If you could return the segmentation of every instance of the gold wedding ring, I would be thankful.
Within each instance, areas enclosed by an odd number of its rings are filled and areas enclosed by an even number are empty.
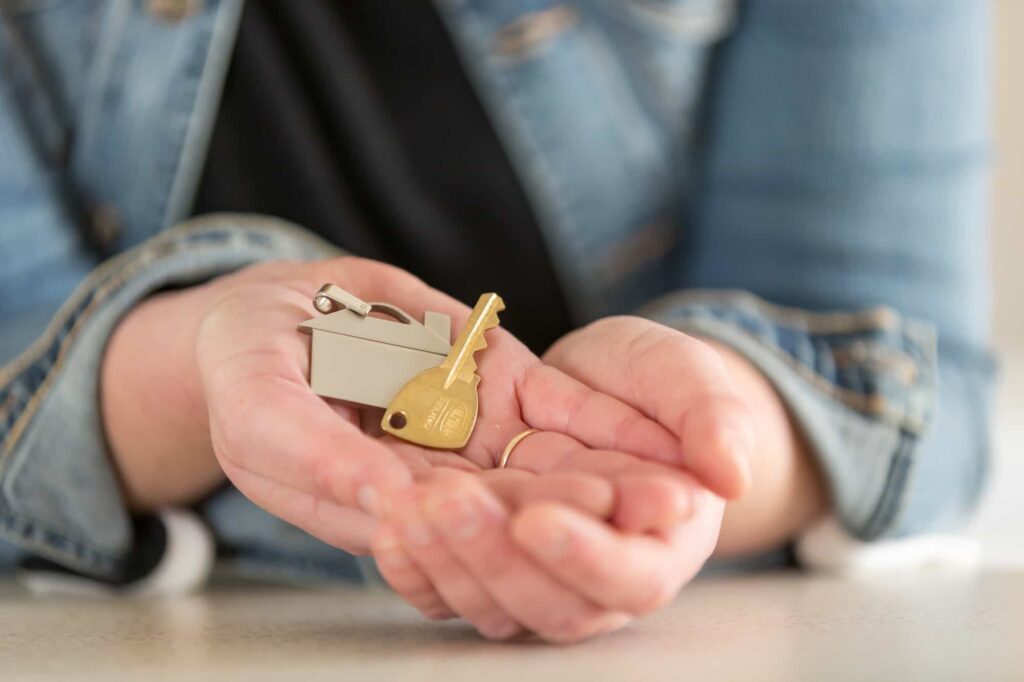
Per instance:
[[[524,439],[530,435],[539,432],[539,429],[531,428],[519,433],[512,438],[505,447],[499,461],[498,468],[505,468],[512,453],[516,446]]]

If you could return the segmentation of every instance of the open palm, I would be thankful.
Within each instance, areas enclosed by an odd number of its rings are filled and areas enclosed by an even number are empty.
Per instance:
[[[255,266],[220,280],[221,294],[200,327],[197,351],[215,452],[225,473],[240,490],[262,507],[334,546],[361,553],[369,550],[377,516],[383,514],[398,492],[437,466],[472,471],[493,468],[506,442],[526,428],[556,431],[572,437],[563,441],[556,460],[577,471],[588,471],[590,448],[617,451],[600,457],[599,475],[643,472],[647,464],[623,453],[627,452],[662,461],[673,458],[679,442],[668,431],[625,403],[596,391],[543,363],[509,333],[501,328],[487,332],[489,348],[477,356],[481,378],[479,419],[468,445],[458,454],[422,448],[379,433],[380,412],[326,401],[313,393],[308,385],[308,337],[296,331],[299,323],[316,315],[311,298],[324,282],[335,282],[366,300],[391,302],[419,318],[427,309],[449,314],[457,327],[465,321],[470,308],[437,291],[402,270],[373,261],[347,257],[313,263],[276,262]]]

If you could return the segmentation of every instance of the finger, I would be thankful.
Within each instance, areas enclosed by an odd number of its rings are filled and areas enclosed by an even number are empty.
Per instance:
[[[567,434],[591,448],[613,450],[635,454],[657,461],[678,464],[680,457],[678,439],[662,425],[618,398],[597,390],[548,364],[537,363],[527,371],[517,388],[524,422],[535,428]]]
[[[690,518],[693,513],[693,499],[698,484],[689,483],[662,475],[638,474],[626,474],[614,478],[617,502],[614,514],[611,519],[615,527],[626,533],[655,533],[669,529]]]
[[[379,261],[353,256],[344,257],[315,262],[315,275],[311,281],[319,281],[318,287],[325,281],[337,281],[365,301],[385,301],[401,308],[418,319],[422,319],[423,313],[429,310],[449,315],[454,320],[467,318],[470,311],[469,306],[430,286],[421,279],[401,268]]]
[[[545,354],[544,360],[597,390],[631,403],[643,413],[667,427],[678,439],[681,465],[692,472],[713,491],[730,499],[740,496],[750,487],[749,455],[753,447],[753,429],[748,407],[732,387],[731,380],[720,357],[705,343],[662,325],[638,318],[607,318],[563,338]]]
[[[615,510],[615,485],[603,477],[570,472],[556,473],[539,476],[522,470],[504,469],[482,471],[480,476],[492,492],[509,508],[517,509],[532,503],[545,501],[562,503],[597,518],[609,518]]]
[[[449,485],[432,487],[423,505],[423,513],[448,552],[455,556],[468,573],[480,583],[505,612],[528,629],[550,641],[559,642],[577,641],[621,626],[629,619],[624,614],[611,612],[596,607],[575,591],[560,584],[516,547],[508,533],[508,514],[497,498],[490,494],[481,482],[463,474],[452,472]]]
[[[372,516],[357,509],[336,504],[307,492],[287,487],[275,481],[244,470],[233,468],[227,462],[224,472],[249,499],[259,506],[326,543],[354,554],[367,554],[370,550],[371,540],[378,521]]]
[[[236,373],[222,372],[211,378],[207,393],[217,398],[210,402],[211,435],[219,459],[229,461],[234,467],[344,506],[357,506],[373,514],[379,514],[381,505],[388,495],[412,483],[408,466],[377,440],[367,437],[351,424],[339,419],[326,403],[310,392],[307,385],[287,381],[270,374],[239,368]]]
[[[419,505],[411,505],[402,512],[397,521],[403,547],[408,556],[431,584],[444,602],[452,611],[468,621],[484,636],[490,639],[501,640],[513,637],[521,632],[521,627],[487,592],[475,578],[466,571],[434,533],[429,523],[421,516]]]
[[[610,519],[619,530],[637,533],[656,532],[670,528],[688,518],[692,512],[691,487],[671,478],[647,474],[622,474],[610,479],[595,475],[573,472],[549,472],[539,476],[522,470],[501,469],[481,472],[481,479],[486,482],[489,488],[509,509],[516,510],[538,502],[557,502],[598,519]]]
[[[421,570],[413,563],[404,550],[396,529],[390,525],[382,525],[373,539],[373,553],[378,569],[385,580],[399,595],[416,608],[426,617],[433,620],[454,618],[456,614],[448,607]]]
[[[679,588],[703,563],[703,558],[686,566],[686,570],[680,570],[682,543],[669,543],[651,536],[623,534],[561,505],[543,504],[529,507],[518,514],[511,523],[511,533],[517,545],[564,584],[571,585],[593,602],[607,608],[640,615],[662,606],[675,596]]]
[[[653,532],[669,528],[688,518],[692,510],[692,499],[702,487],[687,473],[668,466],[639,459],[619,452],[591,450],[564,434],[540,432],[523,439],[514,451],[508,462],[510,468],[545,474],[542,479],[559,472],[593,476],[606,480],[614,487],[614,513],[609,517],[619,529],[635,532]]]

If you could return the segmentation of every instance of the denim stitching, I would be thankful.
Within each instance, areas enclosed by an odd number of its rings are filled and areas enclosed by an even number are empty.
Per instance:
[[[5,472],[4,467],[62,366],[62,361],[90,314],[143,268],[157,259],[173,257],[196,246],[230,247],[232,240],[239,243],[234,251],[243,252],[255,245],[273,255],[274,234],[291,238],[300,248],[285,251],[299,251],[307,253],[335,253],[336,249],[282,220],[220,214],[193,220],[163,234],[147,243],[102,265],[76,290],[40,339],[10,365],[0,369],[0,402],[7,410],[3,415],[4,448],[0,456],[0,478]],[[7,510],[0,517],[0,530],[18,544],[91,573],[108,573],[120,570],[123,560]],[[260,260],[259,255],[253,253],[252,260]]]
[[[784,348],[766,336],[744,327],[744,331],[768,350],[777,355],[815,386],[859,412],[899,421],[907,421],[909,425],[920,428],[919,420],[910,415],[893,409],[893,403],[877,393],[860,393],[836,384],[796,358]],[[678,326],[689,320],[699,321],[702,316],[699,311],[674,311],[670,319]],[[728,321],[718,310],[708,309],[709,317],[724,322]]]
[[[777,355],[815,386],[859,412],[883,418],[919,434],[928,420],[929,407],[922,404],[921,391],[934,383],[934,353],[924,349],[926,330],[923,325],[901,320],[895,312],[887,309],[862,313],[817,315],[771,305],[747,293],[721,292],[689,292],[666,297],[640,311],[645,315],[671,319],[678,325],[707,318],[738,326],[769,351]],[[905,383],[896,395],[887,394],[885,380],[899,377],[889,372],[871,372],[864,365],[856,369],[861,380],[866,382],[865,392],[858,392],[822,374],[766,332],[782,333],[800,333],[830,349],[842,347],[836,343],[847,340],[865,343],[873,349],[880,348],[917,368],[913,380]],[[859,337],[851,329],[859,330],[861,334],[888,331],[897,338]],[[855,377],[837,372],[836,378],[849,381]],[[808,331],[817,327],[828,333],[815,333]],[[901,347],[891,346],[897,340]]]
[[[30,404],[35,405],[45,394],[45,388],[61,365],[62,358],[77,337],[77,332],[95,308],[104,302],[127,281],[155,260],[174,256],[196,245],[221,246],[238,239],[261,248],[269,247],[272,242],[267,235],[225,223],[233,218],[228,213],[190,221],[173,230],[168,231],[144,245],[111,260],[101,266],[79,287],[42,336],[24,353],[0,370],[0,404],[14,404],[5,414],[4,448],[0,453],[0,465],[16,445],[24,423],[34,412]],[[323,250],[325,244],[283,221],[240,216],[245,228],[277,231],[286,236],[297,237],[312,249]],[[25,400],[14,393],[25,390]]]
[[[33,522],[11,514],[0,514],[0,530],[18,546],[31,549],[43,556],[58,556],[62,560],[84,571],[108,574],[117,572],[124,564],[124,559],[101,551],[49,529],[41,527]]]
[[[923,387],[933,388],[935,355],[925,350],[927,328],[912,321],[900,320],[893,311],[888,312],[889,323],[881,326],[895,336],[870,339],[842,333],[841,317],[828,319],[829,334],[815,335],[805,330],[800,333],[823,338],[823,343],[812,352],[819,353],[835,348],[833,337],[846,340],[850,338],[871,345],[867,360],[876,359],[878,348],[898,359],[898,363],[911,362],[917,370],[913,381],[907,381],[901,399],[883,406],[883,413],[867,413],[895,421],[897,441],[893,447],[885,446],[888,463],[885,469],[873,475],[883,483],[877,494],[858,510],[851,508],[844,510],[857,521],[849,528],[856,536],[866,540],[876,539],[891,531],[905,508],[910,475],[916,460],[916,447],[931,415],[931,400],[924,394]],[[713,326],[728,324],[762,349],[783,361],[819,389],[855,410],[863,395],[836,385],[776,342],[762,329],[736,315],[736,309],[727,307],[734,297],[716,292],[693,292],[686,295],[672,297],[677,303],[656,312],[647,309],[647,314],[663,319],[683,330],[689,328],[699,333],[710,333],[714,338]],[[867,376],[880,368],[869,362],[857,362],[864,390],[884,391],[886,385]],[[765,314],[766,305],[746,306],[742,313],[764,317],[757,322],[772,324],[776,317]],[[873,331],[869,326],[861,328],[861,334]],[[692,307],[686,308],[680,298],[684,298]],[[894,347],[885,343],[900,343],[902,347]],[[746,303],[755,298],[746,293]],[[856,321],[856,314],[848,319]]]

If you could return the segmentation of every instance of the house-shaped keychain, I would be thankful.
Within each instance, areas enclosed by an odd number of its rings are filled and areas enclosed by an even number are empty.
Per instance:
[[[334,284],[326,284],[313,300],[317,309],[328,314],[299,324],[300,330],[311,334],[310,379],[311,388],[318,395],[370,406],[385,407],[404,384],[423,370],[440,365],[450,350],[450,317],[444,314],[426,311],[422,325],[400,308],[386,303],[365,303]],[[390,320],[369,313],[388,315]]]

